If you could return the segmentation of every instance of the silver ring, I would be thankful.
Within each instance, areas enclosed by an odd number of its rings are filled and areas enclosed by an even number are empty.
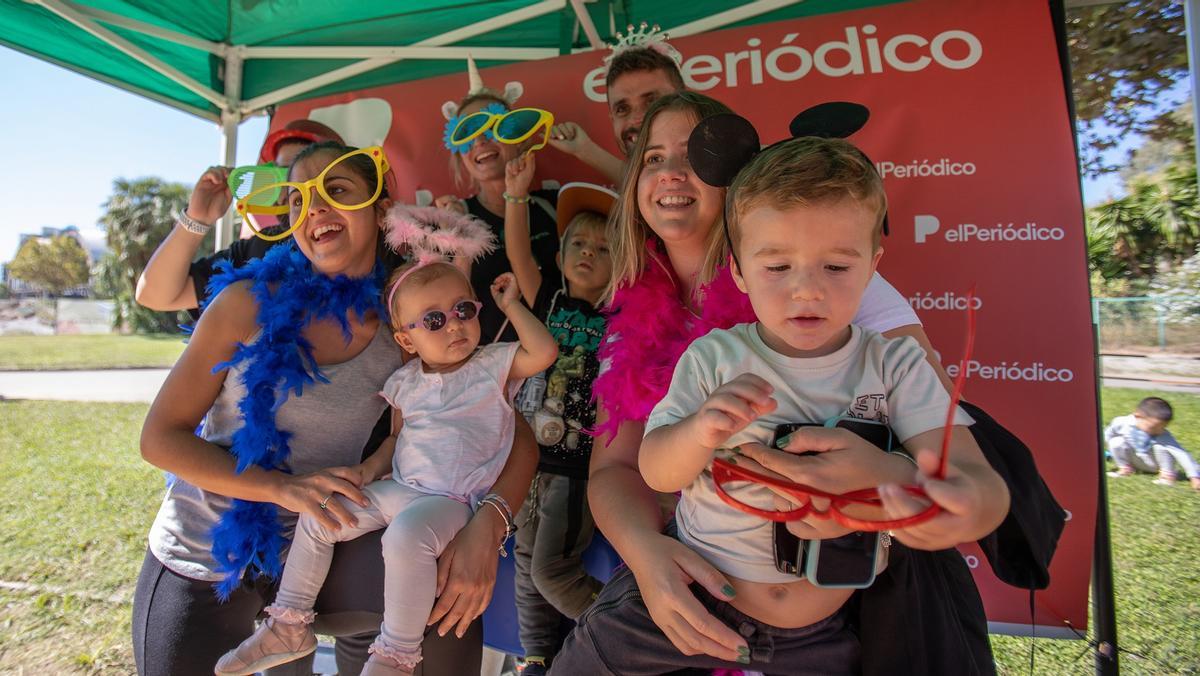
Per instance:
[[[327,504],[332,497],[332,493],[319,503],[321,510],[327,510]]]

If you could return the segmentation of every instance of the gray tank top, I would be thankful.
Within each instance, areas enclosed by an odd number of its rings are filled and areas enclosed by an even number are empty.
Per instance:
[[[352,465],[360,461],[363,448],[387,404],[378,394],[387,378],[401,366],[401,350],[393,343],[387,323],[381,323],[378,331],[366,348],[352,359],[338,364],[321,366],[321,371],[330,382],[306,385],[301,396],[290,396],[279,408],[276,415],[276,426],[291,433],[288,467],[293,474],[307,473],[326,467]],[[194,579],[212,581],[221,579],[211,554],[211,530],[232,502],[231,498],[204,490],[178,479],[168,489],[149,534],[149,545],[156,558],[175,573]],[[238,403],[246,392],[241,379],[247,364],[241,363],[229,370],[222,388],[203,422],[201,437],[213,443],[229,448],[234,433],[242,424]],[[295,513],[280,509],[280,521],[289,539],[298,517]]]

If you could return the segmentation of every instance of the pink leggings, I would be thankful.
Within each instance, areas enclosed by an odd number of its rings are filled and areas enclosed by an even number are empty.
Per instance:
[[[341,503],[357,520],[357,526],[344,526],[339,530],[329,530],[309,515],[301,515],[274,605],[304,611],[311,610],[327,574],[335,543],[352,539],[383,528],[382,545],[385,568],[384,595],[384,619],[374,649],[405,663],[420,662],[422,639],[429,614],[435,602],[437,558],[471,516],[471,509],[466,504],[444,496],[427,494],[388,478],[369,484],[363,489],[371,504],[364,508],[338,496]]]

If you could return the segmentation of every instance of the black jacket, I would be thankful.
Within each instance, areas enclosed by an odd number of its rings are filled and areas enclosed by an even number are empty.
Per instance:
[[[995,673],[983,604],[964,558],[954,549],[931,552],[910,549],[894,541],[888,567],[869,588],[860,591],[852,601],[853,620],[862,644],[863,676],[917,674],[991,675]],[[963,402],[962,406],[977,422],[969,428],[989,463],[1002,476],[1011,494],[1010,512],[998,529],[978,542],[998,579],[1021,589],[1044,589],[1049,583],[1048,567],[1065,523],[1065,513],[1041,478],[1028,447],[978,407]]]

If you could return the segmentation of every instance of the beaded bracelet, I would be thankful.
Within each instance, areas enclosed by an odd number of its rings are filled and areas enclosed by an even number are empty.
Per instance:
[[[180,211],[175,214],[175,218],[176,222],[183,226],[189,232],[200,235],[206,235],[212,229],[213,225],[203,223],[187,215],[186,211]]]
[[[516,197],[504,192],[502,196],[505,201],[510,203],[519,204],[525,204],[529,202],[531,198],[528,195],[524,197]]]

